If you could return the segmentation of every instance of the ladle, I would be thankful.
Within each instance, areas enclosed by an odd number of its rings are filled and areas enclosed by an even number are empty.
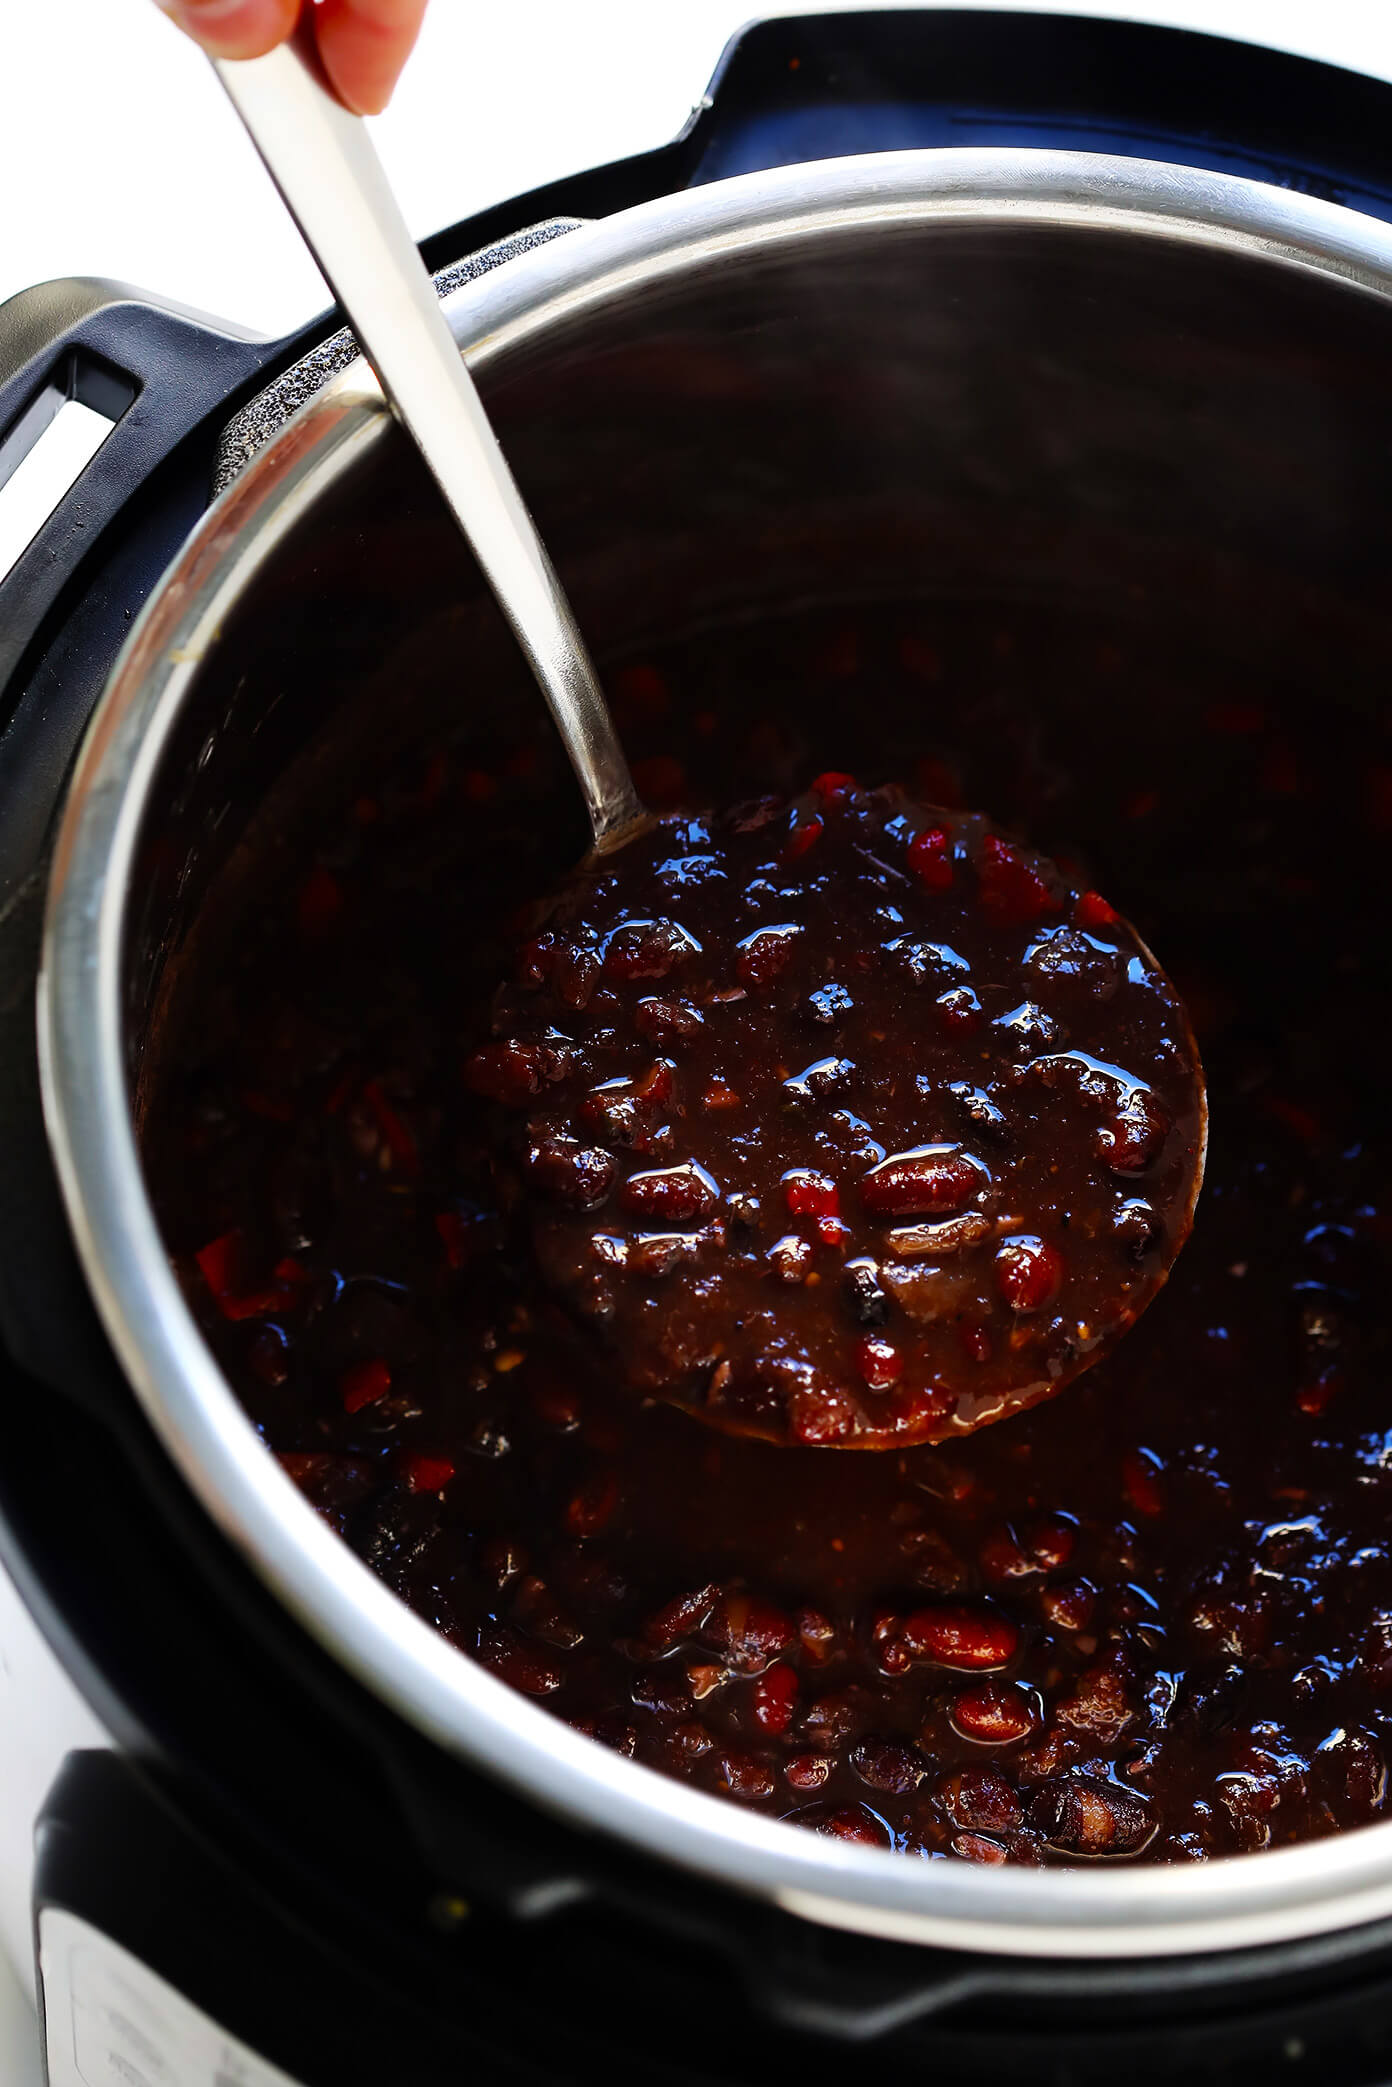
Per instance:
[[[645,816],[596,673],[568,601],[527,509],[362,119],[348,111],[331,93],[312,41],[304,33],[258,59],[212,61],[270,175],[346,314],[364,354],[457,521],[542,690],[583,793],[597,853],[615,849],[643,826]]]
[[[362,123],[335,100],[304,38],[258,60],[215,63],[250,135],[473,552],[541,687],[584,795],[595,847],[528,956],[521,1004],[494,1007],[494,1036],[465,1069],[479,1095],[528,1116],[499,1142],[522,1168],[512,1200],[534,1206],[537,1259],[550,1288],[614,1337],[635,1389],[684,1404],[713,1426],[783,1442],[885,1448],[951,1438],[1051,1394],[1120,1338],[1158,1287],[1187,1233],[1202,1173],[1205,1119],[1201,1072],[1183,1009],[1133,930],[1106,903],[973,819],[857,791],[849,776],[819,778],[820,806],[718,816],[660,828],[645,814],[579,630]],[[1110,1041],[1141,1053],[1169,1100],[1095,1050]],[[844,1103],[861,1066],[884,1146]],[[832,1026],[803,1076],[792,1075],[793,1053],[810,1054],[807,1006]],[[1161,1210],[1126,1192],[1142,1172],[1164,1188]],[[988,1162],[966,1148],[983,1126],[1004,1145]],[[893,1299],[905,1328],[902,1346],[879,1336]],[[852,1150],[838,1150],[833,1121],[858,1127]],[[595,861],[644,834],[619,867]],[[1074,1024],[1093,1050],[1060,1050]],[[1035,1004],[1035,993],[1065,1009],[1066,1023]],[[551,998],[544,1048],[532,1032]]]

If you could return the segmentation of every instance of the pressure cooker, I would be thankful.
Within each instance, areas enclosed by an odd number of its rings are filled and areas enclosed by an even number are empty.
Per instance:
[[[0,310],[0,428],[16,456],[58,398],[89,397],[115,422],[95,459],[0,588],[4,1184],[0,1184],[7,1438],[0,1492],[5,1559],[54,1653],[112,1741],[68,1753],[39,1815],[33,1912],[52,2079],[394,2080],[758,2079],[772,2066],[1075,2080],[1113,2070],[1380,2079],[1391,2062],[1392,1822],[1207,1866],[1020,1869],[909,1861],[754,1818],[597,1748],[456,1652],[344,1550],[276,1465],[222,1378],[169,1267],[137,1149],[163,1009],[216,883],[273,817],[291,825],[365,744],[390,753],[496,687],[529,701],[504,630],[351,339],[328,317],[289,342],[261,343],[108,285],[54,284]],[[1130,24],[931,10],[770,22],[736,38],[688,131],[664,151],[527,196],[426,243],[445,310],[600,660],[666,629],[748,624],[811,594],[1130,600],[1199,650],[1221,639],[1250,671],[1338,654],[1340,690],[1385,686],[1392,338],[1392,88],[1270,52]]]

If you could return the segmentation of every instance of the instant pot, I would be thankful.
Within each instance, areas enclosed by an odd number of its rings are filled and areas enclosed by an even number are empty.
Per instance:
[[[188,1315],[147,1206],[136,1138],[163,1012],[209,893],[260,833],[290,830],[353,750],[402,744],[463,705],[535,702],[503,627],[362,361],[331,315],[295,340],[262,343],[105,283],[35,289],[0,310],[0,476],[65,396],[101,405],[113,432],[0,589],[0,1046],[4,1557],[57,1662],[40,1663],[12,1617],[9,1750],[21,1799],[45,1728],[54,1774],[39,1807],[32,1911],[51,2080],[254,2087],[479,2081],[763,2081],[767,2076],[1067,2080],[1392,2076],[1392,1820],[1301,1847],[1180,1869],[998,1870],[893,1857],[750,1817],[602,1750],[509,1691],[411,1615],[317,1520],[245,1420]],[[1392,87],[1259,49],[1139,25],[928,9],[774,21],[737,38],[688,129],[667,149],[536,192],[426,242],[445,305],[600,662],[658,632],[775,617],[800,600],[1008,595],[1099,602],[1254,673],[1295,662],[1333,701],[1386,699],[1392,524]]]

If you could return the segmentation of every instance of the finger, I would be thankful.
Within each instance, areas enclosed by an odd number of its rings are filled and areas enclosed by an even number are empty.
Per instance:
[[[293,31],[300,12],[300,0],[158,0],[164,11],[211,55],[241,60],[261,56],[283,42]]]
[[[340,100],[359,114],[376,114],[385,107],[418,34],[427,0],[320,0],[313,12],[317,42],[325,69]]]

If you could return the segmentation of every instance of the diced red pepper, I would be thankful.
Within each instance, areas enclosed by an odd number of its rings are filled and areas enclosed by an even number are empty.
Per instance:
[[[839,1188],[830,1177],[804,1169],[792,1170],[783,1180],[785,1201],[790,1214],[818,1218],[836,1218],[839,1214]]]
[[[843,772],[827,771],[815,777],[810,786],[812,792],[820,798],[825,805],[830,806],[838,804],[855,793],[857,786],[855,777]]]
[[[299,1263],[288,1257],[275,1265],[272,1284],[256,1290],[242,1289],[247,1244],[241,1228],[235,1228],[197,1251],[195,1260],[224,1317],[232,1321],[273,1314],[293,1304],[296,1289],[310,1278]]]
[[[274,1312],[285,1294],[279,1289],[270,1288],[248,1293],[241,1288],[246,1249],[245,1235],[237,1228],[211,1242],[195,1255],[195,1259],[224,1317],[234,1321]]]
[[[245,1237],[240,1230],[233,1230],[212,1241],[196,1253],[195,1260],[211,1291],[218,1298],[234,1292]]]
[[[783,846],[781,858],[785,864],[791,864],[804,858],[819,839],[823,831],[823,821],[815,813],[793,828]]]
[[[286,1292],[278,1288],[270,1288],[262,1291],[222,1297],[218,1301],[223,1315],[230,1320],[239,1321],[254,1317],[269,1316],[281,1309],[289,1302]]]
[[[920,831],[909,845],[907,852],[908,865],[925,889],[936,891],[949,889],[954,876],[950,837],[944,828],[933,826]]]
[[[1162,1514],[1165,1505],[1164,1492],[1160,1482],[1162,1467],[1154,1453],[1144,1449],[1128,1451],[1122,1462],[1122,1484],[1127,1501],[1137,1514],[1152,1519]]]
[[[977,871],[983,903],[1011,921],[1031,922],[1058,908],[1058,902],[1044,878],[1019,848],[989,832],[983,839],[977,861]]]
[[[1074,916],[1076,925],[1085,930],[1107,929],[1116,925],[1120,917],[1112,906],[1096,890],[1087,890],[1080,895],[1075,905]]]
[[[402,1474],[411,1492],[437,1492],[443,1490],[455,1476],[455,1465],[449,1459],[413,1452],[405,1455],[402,1461]]]
[[[339,1387],[344,1409],[350,1416],[381,1400],[391,1388],[392,1378],[388,1365],[378,1357],[354,1365],[340,1377]]]

